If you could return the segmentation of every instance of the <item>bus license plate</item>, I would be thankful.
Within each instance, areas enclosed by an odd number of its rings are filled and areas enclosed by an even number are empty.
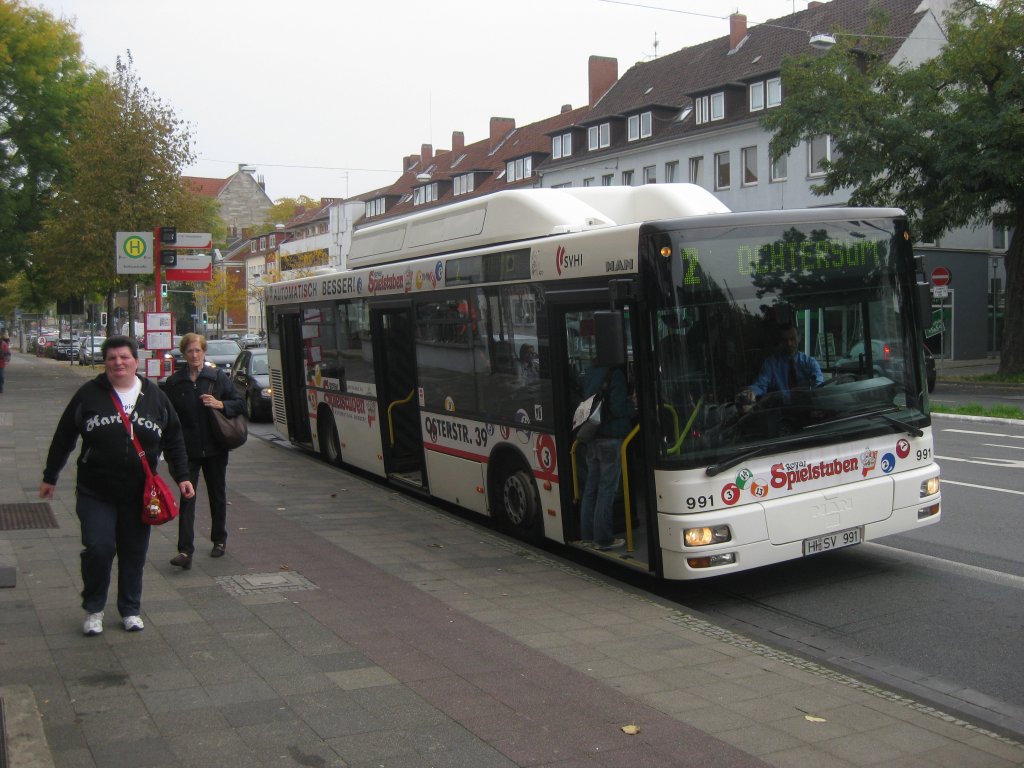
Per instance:
[[[803,540],[803,555],[807,556],[858,544],[862,542],[862,528],[858,527]]]

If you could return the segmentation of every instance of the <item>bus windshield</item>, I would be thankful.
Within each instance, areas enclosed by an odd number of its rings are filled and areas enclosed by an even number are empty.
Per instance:
[[[904,222],[895,218],[869,221],[827,221],[805,226],[795,224],[661,231],[651,236],[653,250],[660,258],[660,299],[653,326],[654,358],[657,370],[657,416],[660,465],[721,470],[755,453],[814,443],[838,442],[888,430],[918,434],[929,422],[921,343],[915,334],[912,256]]]

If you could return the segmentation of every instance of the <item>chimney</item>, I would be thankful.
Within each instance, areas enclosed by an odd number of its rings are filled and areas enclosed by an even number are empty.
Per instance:
[[[744,14],[734,13],[729,16],[730,26],[730,50],[734,50],[738,48],[747,35],[747,18]]]
[[[453,153],[461,153],[464,149],[464,133],[461,131],[453,131],[451,143]]]
[[[588,60],[589,106],[593,107],[608,91],[618,79],[617,60],[615,58],[591,55]]]
[[[560,111],[560,114],[563,114],[572,111],[572,105],[568,103],[567,104],[563,104]]]
[[[423,144],[421,147],[421,158],[424,167],[428,166],[431,162],[433,158],[433,150],[431,144]]]
[[[510,132],[514,130],[516,126],[514,118],[490,117],[490,130],[489,135],[491,148],[498,146]]]

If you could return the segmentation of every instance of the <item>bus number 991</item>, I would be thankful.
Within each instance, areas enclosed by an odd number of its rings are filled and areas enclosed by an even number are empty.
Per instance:
[[[703,509],[711,509],[714,505],[714,497],[711,495],[704,495],[696,497],[687,497],[686,504],[688,510]]]

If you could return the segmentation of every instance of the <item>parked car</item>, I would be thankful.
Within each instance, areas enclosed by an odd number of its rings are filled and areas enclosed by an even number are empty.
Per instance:
[[[240,346],[244,349],[262,346],[263,340],[257,333],[246,333],[238,340]]]
[[[219,368],[229,371],[241,349],[235,341],[219,339],[221,340],[207,340],[206,361],[206,366]],[[173,361],[173,372],[186,368],[187,363],[179,348],[181,337],[176,335],[173,339],[173,348],[164,353],[164,359]]]
[[[79,340],[77,335],[58,337],[55,346],[55,356],[59,359],[68,360],[72,360],[76,357]]]
[[[246,414],[251,421],[272,420],[272,390],[269,380],[269,371],[266,348],[242,349],[231,368],[230,376],[235,388],[246,402]]]
[[[84,336],[78,346],[78,361],[80,365],[90,365],[102,361],[102,348],[105,338],[101,336]]]
[[[233,340],[219,339],[219,340],[207,340],[206,363],[208,366],[220,368],[229,372],[238,355],[241,350],[237,342]]]
[[[58,336],[58,332],[43,332],[37,337],[35,345],[35,349],[37,356],[46,357],[55,357],[54,351]]]

